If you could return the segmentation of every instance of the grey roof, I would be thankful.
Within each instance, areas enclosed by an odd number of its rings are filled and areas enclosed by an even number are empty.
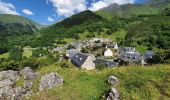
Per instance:
[[[136,53],[131,54],[129,53],[122,54],[119,58],[124,61],[133,62],[139,62],[143,59],[142,58],[141,54],[136,52]]]
[[[152,51],[147,51],[144,55],[145,59],[152,59],[154,55],[154,52]]]
[[[125,47],[121,49],[123,50],[121,51],[126,52],[135,52],[134,48],[130,47]]]
[[[77,53],[78,53],[80,52],[76,49],[69,49],[71,50],[67,50],[68,55],[69,53],[69,57],[70,59]]]
[[[77,53],[71,58],[71,61],[75,66],[80,67],[81,67],[86,60],[87,59],[87,55],[81,53]]]
[[[109,61],[102,59],[96,59],[95,62],[96,65],[101,64],[103,64],[109,67],[113,67],[118,66],[118,63],[110,61]]]
[[[115,45],[113,44],[107,44],[107,46],[106,44],[107,48],[114,48]]]

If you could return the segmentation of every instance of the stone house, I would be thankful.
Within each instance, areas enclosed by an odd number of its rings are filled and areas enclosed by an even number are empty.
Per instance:
[[[106,47],[107,48],[114,49],[118,50],[119,48],[117,42],[115,42],[111,44],[107,44]]]
[[[121,49],[121,53],[127,53],[134,54],[136,50],[134,49],[136,48],[129,47],[125,47]]]
[[[141,63],[142,59],[142,55],[140,53],[136,52],[132,53],[125,53],[120,55],[119,58],[119,63],[121,61],[131,63],[131,64],[136,63]]]
[[[95,59],[96,59],[94,55],[90,54],[76,53],[71,59],[71,61],[76,67],[87,70],[91,70],[95,69],[95,62],[94,64]]]
[[[113,57],[113,53],[111,49],[109,47],[104,53],[104,57]]]
[[[118,66],[118,63],[116,62],[106,60],[102,59],[96,59],[95,62],[96,66],[102,64],[102,65],[106,65],[107,67],[112,68]]]
[[[147,53],[144,54],[144,58],[147,59],[152,59],[154,55],[154,52],[149,50],[145,52]]]

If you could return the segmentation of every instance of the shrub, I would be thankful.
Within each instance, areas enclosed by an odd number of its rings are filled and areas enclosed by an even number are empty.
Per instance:
[[[105,69],[106,68],[108,67],[104,64],[98,64],[96,67],[96,69],[101,70]]]
[[[19,70],[20,69],[19,66],[19,62],[13,61],[8,61],[10,62],[7,61],[0,64],[0,71],[5,70]]]

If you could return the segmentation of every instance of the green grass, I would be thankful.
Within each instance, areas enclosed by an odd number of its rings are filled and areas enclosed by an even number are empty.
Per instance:
[[[27,57],[28,58],[32,56],[32,50],[35,48],[28,47],[24,47],[23,50],[23,56]]]
[[[57,72],[63,77],[65,81],[63,85],[62,86],[47,90],[34,95],[27,99],[34,100],[47,100],[45,99],[52,100],[84,100],[97,100],[111,87],[106,81],[108,77],[108,76],[113,75],[117,76],[120,81],[116,88],[117,88],[120,93],[121,97],[121,99],[126,100],[166,100],[170,99],[170,69],[169,65],[159,65],[143,67],[139,66],[127,67],[123,67],[112,69],[105,69],[101,71],[89,71],[79,70],[75,68],[70,63],[71,68],[61,68],[59,63],[57,63],[57,64],[45,67],[43,67],[38,70],[39,74],[37,78],[34,82],[34,91],[38,91],[38,86],[40,78],[43,75],[52,72]]]
[[[1,58],[5,58],[6,60],[9,56],[9,53],[3,53],[5,54],[1,54],[0,57]]]
[[[146,46],[138,45],[136,48],[136,50],[142,54],[144,54],[146,51],[148,47]]]
[[[87,35],[92,34],[94,34],[96,38],[110,38],[114,41],[116,41],[117,36],[118,37],[122,39],[124,39],[126,34],[126,33],[123,29],[121,30],[120,30],[116,32],[112,32],[112,33],[113,34],[109,35],[103,32],[101,33],[95,32],[93,33],[85,32],[81,34],[80,33],[80,38],[83,39],[87,39]],[[105,30],[107,30],[106,28]],[[91,36],[90,38],[92,38]]]

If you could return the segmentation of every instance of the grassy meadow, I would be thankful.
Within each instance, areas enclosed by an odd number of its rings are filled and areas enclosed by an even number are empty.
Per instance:
[[[62,86],[47,90],[38,93],[28,98],[24,98],[27,100],[38,100],[36,99],[43,100],[93,100],[97,100],[110,88],[112,87],[107,83],[107,78],[111,75],[115,75],[119,79],[119,83],[116,87],[120,93],[120,99],[123,100],[169,100],[170,98],[170,65],[160,65],[148,66],[144,67],[138,66],[120,67],[113,69],[105,69],[101,71],[93,70],[95,71],[89,71],[81,70],[74,68],[72,64],[69,64],[70,68],[64,68],[60,67],[61,63],[56,63],[56,64],[38,69],[37,71],[39,72],[38,76],[33,82],[34,84],[33,88],[34,92],[37,92],[38,90],[39,81],[42,75],[52,72],[56,72],[60,74],[64,79],[64,83]],[[18,82],[20,85],[23,81],[21,78]]]

